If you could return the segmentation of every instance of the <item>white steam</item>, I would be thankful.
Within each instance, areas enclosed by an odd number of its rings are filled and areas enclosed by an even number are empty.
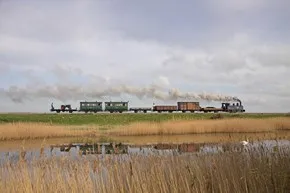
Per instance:
[[[89,99],[94,100],[104,99],[107,97],[120,97],[125,94],[138,97],[140,100],[145,98],[150,99],[155,99],[164,101],[181,100],[195,100],[218,101],[236,101],[240,100],[235,97],[218,94],[185,92],[182,92],[174,88],[165,90],[167,89],[157,85],[153,84],[146,87],[137,87],[125,85],[113,86],[105,88],[100,88],[99,86],[93,87],[85,87],[80,85],[72,86],[60,85],[50,86],[50,85],[38,87],[32,87],[20,88],[16,86],[12,86],[8,89],[3,89],[1,92],[11,99],[14,103],[22,103],[27,100],[31,100],[41,98],[47,98],[59,100],[64,102],[68,100],[85,100]]]

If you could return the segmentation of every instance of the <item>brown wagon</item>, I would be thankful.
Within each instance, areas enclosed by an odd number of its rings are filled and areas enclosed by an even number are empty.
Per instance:
[[[158,106],[153,106],[153,111],[161,112],[164,111],[172,112],[177,110],[177,106],[169,105],[156,105]]]
[[[187,111],[193,112],[196,111],[200,111],[201,108],[199,102],[177,102],[178,111],[186,112]]]

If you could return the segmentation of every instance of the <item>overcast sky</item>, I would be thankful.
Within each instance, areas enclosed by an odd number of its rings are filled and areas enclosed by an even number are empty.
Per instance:
[[[163,104],[173,104],[177,101],[163,101],[148,97],[142,98],[134,96],[134,89],[146,88],[144,92],[153,87],[165,93],[172,89],[178,89],[180,93],[207,93],[239,97],[248,112],[290,112],[290,0],[245,0],[241,1],[223,0],[148,0],[140,1],[132,0],[58,1],[0,0],[0,112],[26,111],[44,112],[49,110],[51,101],[57,106],[63,103],[70,103],[77,108],[80,100],[99,100],[100,89],[122,88],[115,92],[121,92],[124,85],[130,87],[128,92],[120,96],[108,94],[103,100],[129,100],[131,106],[150,106],[153,102]],[[212,102],[200,100],[202,105],[212,105]],[[214,105],[219,106],[219,101]]]

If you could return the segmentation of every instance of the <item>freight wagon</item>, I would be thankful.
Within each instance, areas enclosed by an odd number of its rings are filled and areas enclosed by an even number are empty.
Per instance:
[[[188,111],[192,112],[199,111],[200,111],[201,107],[200,108],[199,102],[178,102],[177,105],[177,109],[178,111],[182,111],[184,113]]]
[[[223,108],[209,107],[203,107],[205,108],[201,108],[201,112],[202,110],[204,113],[211,112],[216,112],[223,111]]]
[[[134,113],[137,113],[141,111],[142,112],[147,113],[147,111],[152,111],[152,108],[140,107],[133,107],[128,110],[130,111],[134,111]]]
[[[158,106],[153,106],[153,112],[158,112],[160,113],[165,111],[168,112],[172,113],[173,111],[177,111],[177,106],[171,105],[156,105]]]
[[[67,104],[68,105],[60,105],[62,106],[58,109],[54,108],[53,104],[52,102],[50,111],[53,112],[57,112],[58,113],[63,112],[67,112],[71,113],[75,111],[77,111],[77,109],[72,109],[71,105]]]

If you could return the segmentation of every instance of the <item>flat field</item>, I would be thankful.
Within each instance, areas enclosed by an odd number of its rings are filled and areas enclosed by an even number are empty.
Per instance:
[[[141,113],[137,114],[132,113],[114,114],[106,114],[102,113],[92,114],[53,114],[49,113],[45,114],[36,114],[30,113],[22,114],[8,113],[4,114],[0,114],[0,123],[31,122],[56,124],[69,125],[85,125],[89,124],[100,125],[124,125],[137,122],[161,122],[165,121],[192,120],[204,120],[226,118],[251,118],[256,119],[282,117],[290,117],[290,113],[253,113],[233,114],[223,113],[219,114],[207,113],[198,113],[194,114],[190,113],[163,113],[159,114],[155,113],[149,113],[145,114]]]

